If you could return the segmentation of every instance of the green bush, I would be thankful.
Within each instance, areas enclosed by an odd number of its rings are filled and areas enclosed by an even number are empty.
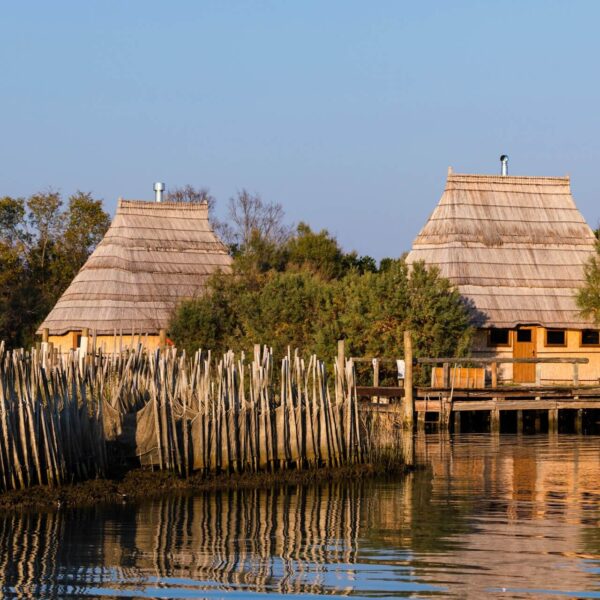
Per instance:
[[[288,346],[329,358],[335,356],[337,339],[344,338],[348,355],[398,357],[403,356],[403,333],[407,328],[413,330],[415,356],[435,356],[464,354],[469,346],[472,334],[469,310],[456,289],[434,269],[418,263],[409,268],[404,259],[385,259],[378,271],[372,258],[343,253],[336,241],[325,231],[315,233],[302,223],[293,237],[279,245],[254,237],[234,256],[233,275],[219,275],[210,279],[206,295],[180,304],[172,318],[170,333],[176,344],[191,353],[201,347],[221,353],[229,349],[251,351],[254,343],[270,344],[278,356],[286,352]]]

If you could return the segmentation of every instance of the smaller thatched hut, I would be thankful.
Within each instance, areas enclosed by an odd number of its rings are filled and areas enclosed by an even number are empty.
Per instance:
[[[218,271],[230,272],[232,261],[227,249],[210,227],[207,203],[129,201],[119,199],[116,214],[107,233],[39,328],[38,333],[48,330],[50,342],[63,351],[78,347],[81,334],[86,329],[96,336],[97,347],[110,351],[122,348],[140,340],[150,348],[159,346],[159,333],[167,328],[173,310],[180,301],[203,293],[207,278]]]
[[[454,174],[450,168],[444,193],[429,219],[415,240],[407,259],[410,264],[419,260],[439,267],[441,274],[457,286],[462,295],[473,307],[474,322],[478,328],[473,350],[474,355],[522,358],[545,357],[588,357],[591,363],[580,367],[580,381],[598,382],[600,375],[600,333],[592,322],[582,317],[576,304],[576,293],[584,282],[583,266],[595,249],[595,236],[577,208],[571,194],[569,177],[536,177]],[[522,364],[504,367],[504,376],[527,384],[536,380],[536,367],[532,364]],[[569,365],[544,364],[540,378],[546,382],[571,380],[573,368]]]

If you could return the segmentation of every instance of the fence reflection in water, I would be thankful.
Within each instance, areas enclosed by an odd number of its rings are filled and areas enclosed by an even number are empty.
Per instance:
[[[418,459],[430,465],[399,480],[368,480],[207,493],[193,497],[171,497],[140,504],[32,515],[6,515],[0,518],[0,598],[55,598],[74,595],[181,598],[234,592],[237,597],[256,593],[295,594],[350,594],[363,597],[418,594],[478,598],[502,588],[513,590],[503,598],[562,594],[569,597],[597,597],[600,580],[600,461],[597,438],[559,436],[506,436],[496,441],[488,436],[420,436],[414,448]]]
[[[133,590],[151,585],[160,587],[163,579],[193,580],[196,591],[198,582],[206,582],[207,588],[228,591],[250,588],[256,592],[325,594],[333,591],[327,580],[336,564],[345,570],[356,561],[361,485],[346,482],[315,486],[283,487],[274,489],[215,492],[193,497],[171,497],[137,507],[106,508],[102,519],[98,519],[96,510],[69,511],[40,514],[11,514],[0,519],[0,598],[60,597],[66,594],[89,593],[95,588]]]

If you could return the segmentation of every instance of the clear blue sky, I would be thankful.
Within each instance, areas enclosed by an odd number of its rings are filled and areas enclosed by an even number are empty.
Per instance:
[[[218,199],[223,214],[227,198],[243,187],[283,204],[290,221],[305,220],[316,229],[328,228],[346,248],[377,257],[396,256],[407,250],[441,195],[448,165],[458,172],[497,173],[499,154],[509,153],[511,174],[571,176],[576,202],[592,227],[600,216],[600,34],[600,2],[506,1],[255,1],[21,1],[2,4],[0,194],[26,195],[51,186],[67,195],[79,188],[103,198],[112,213],[118,196],[151,199],[153,181],[207,186]]]

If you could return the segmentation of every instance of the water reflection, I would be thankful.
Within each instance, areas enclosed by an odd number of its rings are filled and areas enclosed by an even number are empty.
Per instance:
[[[235,597],[253,597],[261,594],[382,596],[536,598],[560,592],[569,597],[600,597],[600,491],[599,440],[595,438],[466,436],[458,438],[429,436],[416,439],[415,454],[427,467],[399,481],[341,482],[260,490],[240,490],[189,497],[171,497],[134,506],[126,505],[94,510],[62,511],[45,514],[9,515],[0,518],[0,598],[123,597],[138,598]]]

